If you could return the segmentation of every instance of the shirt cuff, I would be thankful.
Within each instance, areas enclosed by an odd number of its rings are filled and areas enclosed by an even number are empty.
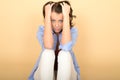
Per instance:
[[[70,51],[72,48],[72,41],[69,42],[63,45],[60,43],[59,49],[65,50],[66,51]]]

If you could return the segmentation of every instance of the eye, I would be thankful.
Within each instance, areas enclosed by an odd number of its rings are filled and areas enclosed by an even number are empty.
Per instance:
[[[55,22],[55,20],[51,20],[51,22]]]
[[[60,23],[64,22],[62,21],[64,20],[59,20]]]

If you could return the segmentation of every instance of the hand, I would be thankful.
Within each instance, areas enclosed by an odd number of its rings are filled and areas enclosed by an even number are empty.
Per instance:
[[[51,13],[51,9],[54,3],[50,4],[47,4],[45,7],[45,16],[46,16],[50,17]]]
[[[70,7],[67,3],[63,2],[63,4],[61,3],[63,15],[65,16],[69,16],[70,11]]]

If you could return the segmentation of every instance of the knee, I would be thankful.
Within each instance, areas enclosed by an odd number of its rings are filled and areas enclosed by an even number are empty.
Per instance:
[[[63,62],[61,63],[65,62],[63,63],[67,62],[68,63],[72,61],[72,59],[71,55],[69,51],[65,51],[61,50],[58,55],[58,62]]]
[[[50,49],[46,49],[42,52],[42,56],[47,56],[45,57],[50,56],[54,56],[54,50]]]
[[[41,54],[41,58],[42,62],[44,60],[49,60],[53,59],[54,60],[55,59],[54,50],[50,49],[45,49]]]

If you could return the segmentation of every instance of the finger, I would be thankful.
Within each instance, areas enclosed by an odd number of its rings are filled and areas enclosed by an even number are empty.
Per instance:
[[[50,7],[51,6],[52,7],[55,3],[51,3]]]
[[[50,6],[50,4],[45,5],[48,6]]]
[[[63,7],[64,6],[64,2],[62,2]]]
[[[61,3],[60,4],[63,8],[63,3]]]
[[[64,5],[65,5],[65,2],[61,3]]]
[[[64,6],[69,5],[67,3],[63,2],[63,4]]]

